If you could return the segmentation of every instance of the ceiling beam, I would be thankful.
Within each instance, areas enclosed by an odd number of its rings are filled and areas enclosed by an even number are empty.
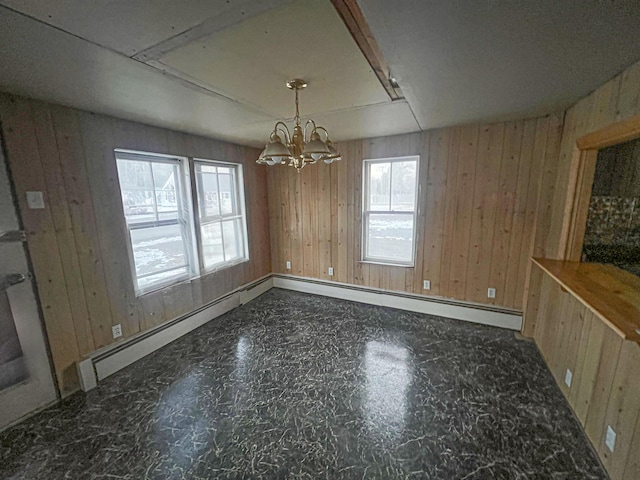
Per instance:
[[[394,100],[402,99],[403,97],[398,86],[394,86],[391,81],[390,71],[383,57],[382,53],[356,0],[331,0],[331,2],[376,75],[391,99]]]

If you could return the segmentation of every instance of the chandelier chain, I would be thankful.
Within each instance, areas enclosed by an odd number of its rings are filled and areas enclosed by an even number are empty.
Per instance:
[[[294,120],[296,125],[300,125],[299,105],[299,100],[298,93],[299,89],[296,85],[295,90],[295,102],[296,112]]]

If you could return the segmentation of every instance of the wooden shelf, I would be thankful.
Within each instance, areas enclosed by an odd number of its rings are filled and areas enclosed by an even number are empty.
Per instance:
[[[564,261],[535,258],[532,260],[545,272],[557,281],[562,287],[568,291],[597,316],[606,323],[623,338],[640,344],[640,278],[613,266],[600,264]]]

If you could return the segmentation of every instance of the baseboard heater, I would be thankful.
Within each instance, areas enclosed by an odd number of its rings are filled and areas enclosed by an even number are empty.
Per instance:
[[[291,275],[273,274],[273,287],[354,301],[358,302],[439,316],[520,331],[522,326],[522,312],[518,310],[455,300],[361,286],[295,276]]]
[[[160,348],[227,312],[256,298],[274,287],[346,300],[450,318],[519,331],[522,326],[522,312],[517,310],[427,296],[295,276],[291,275],[272,274],[237,289],[190,313],[103,350],[77,364],[82,388],[85,392],[96,387],[98,382]]]
[[[237,289],[222,296],[202,307],[175,319],[97,352],[90,357],[78,363],[78,371],[82,390],[88,391],[96,387],[98,382],[103,380],[111,375],[214,319],[256,298],[272,288],[272,279],[270,274],[260,279]]]

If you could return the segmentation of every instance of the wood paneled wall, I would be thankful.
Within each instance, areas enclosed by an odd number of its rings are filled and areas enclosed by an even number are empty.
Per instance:
[[[63,396],[79,388],[75,361],[113,342],[111,326],[120,323],[126,338],[189,312],[242,285],[271,272],[267,199],[267,179],[265,170],[254,164],[259,151],[250,148],[8,95],[0,94],[0,119],[8,161],[18,194],[20,211],[28,236],[28,242],[55,369]],[[114,148],[122,148],[243,163],[248,223],[250,261],[136,298],[127,253],[127,237],[114,153]],[[32,211],[26,207],[26,191],[44,191],[46,209]]]
[[[323,164],[307,167],[300,174],[291,168],[269,167],[269,203],[273,270],[278,272],[400,291],[412,292],[521,309],[533,243],[540,182],[554,179],[542,166],[557,161],[562,124],[558,116],[502,123],[469,125],[412,134],[345,142],[337,145],[345,160],[328,166]],[[361,263],[362,161],[368,158],[380,158],[420,154],[419,177],[420,187],[415,268],[406,268]],[[422,279],[431,280],[431,291],[422,290]],[[487,299],[488,287],[496,288],[496,299]],[[334,277],[327,276],[329,266],[334,266]],[[285,270],[285,261],[292,261],[292,270]]]
[[[567,253],[567,222],[575,190],[575,177],[574,173],[579,157],[576,140],[585,135],[640,113],[640,61],[625,70],[570,108],[566,113],[559,157],[550,159],[545,165],[545,178],[541,192],[534,251],[534,256],[543,258],[566,259]]]
[[[637,480],[640,476],[640,461],[638,455],[640,451],[640,382],[637,373],[640,369],[640,345],[630,340],[625,340],[598,317],[574,296],[565,290],[549,275],[534,263],[532,275],[539,278],[539,294],[529,298],[527,312],[527,324],[535,325],[534,338],[546,362],[613,480]],[[605,437],[608,424],[614,429],[617,435],[613,454],[605,444]],[[565,376],[567,368],[574,372],[571,387],[565,385]]]

